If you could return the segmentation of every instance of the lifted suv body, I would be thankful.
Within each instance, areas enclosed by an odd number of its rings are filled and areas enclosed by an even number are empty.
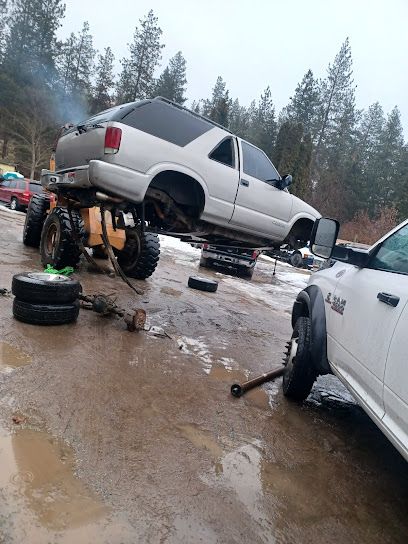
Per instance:
[[[408,221],[405,221],[367,250],[349,248],[345,258],[340,256],[340,248],[336,246],[334,256],[338,250],[338,257],[333,266],[312,275],[307,288],[299,293],[293,308],[292,325],[305,318],[310,319],[310,366],[315,376],[331,372],[338,376],[377,425],[408,461],[408,370],[407,366],[408,340]]]
[[[151,230],[172,235],[189,235],[202,240],[235,242],[253,247],[268,246],[279,246],[285,241],[295,245],[308,240],[314,220],[320,216],[316,210],[288,192],[284,182],[265,154],[259,149],[231,134],[228,130],[197,114],[161,98],[157,98],[118,106],[101,113],[66,131],[59,140],[56,152],[56,173],[43,171],[42,183],[49,190],[80,203],[81,207],[96,205],[104,201],[113,202],[124,209],[143,204],[144,219]]]

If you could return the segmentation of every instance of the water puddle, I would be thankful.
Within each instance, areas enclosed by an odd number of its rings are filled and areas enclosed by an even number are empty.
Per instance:
[[[53,438],[46,433],[28,429],[20,429],[14,434],[0,433],[0,542],[28,542],[34,544],[46,542],[61,543],[87,543],[92,541],[105,542],[106,536],[115,537],[124,537],[124,527],[111,521],[108,517],[109,510],[98,499],[74,474],[74,459],[72,451],[64,442]]]
[[[235,383],[242,383],[248,380],[248,374],[240,370],[234,370],[224,366],[219,366],[213,365],[208,373],[209,377],[218,381],[227,383],[231,385]],[[251,404],[263,409],[270,409],[269,400],[269,394],[261,387],[257,387],[245,393],[241,400],[244,400]]]
[[[26,365],[32,362],[32,360],[30,356],[21,350],[5,342],[0,341],[0,372],[2,371],[11,369]]]

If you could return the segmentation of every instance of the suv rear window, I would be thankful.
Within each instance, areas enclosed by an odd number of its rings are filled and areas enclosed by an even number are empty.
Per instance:
[[[214,127],[213,125],[203,119],[198,118],[188,112],[160,101],[153,101],[136,108],[125,116],[120,122],[177,145],[183,147]]]
[[[29,188],[30,192],[35,193],[41,193],[42,191],[42,185],[38,183],[34,183],[30,182],[29,184]]]

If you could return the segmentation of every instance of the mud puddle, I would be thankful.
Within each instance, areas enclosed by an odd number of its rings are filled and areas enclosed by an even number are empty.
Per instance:
[[[0,372],[10,370],[22,366],[26,365],[32,362],[31,358],[28,354],[6,342],[0,341]]]
[[[66,443],[56,439],[45,433],[26,428],[9,435],[4,431],[0,431],[0,543],[12,543],[29,542],[33,544],[48,542],[61,544],[70,543],[87,544],[93,542],[112,542],[112,538],[128,538],[127,542],[131,541],[130,533],[125,525],[111,519],[108,508],[76,477],[74,471],[75,466],[73,452]]]

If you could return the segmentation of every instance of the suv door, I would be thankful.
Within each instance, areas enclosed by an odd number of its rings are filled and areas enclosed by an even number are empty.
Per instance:
[[[288,191],[279,189],[273,185],[273,181],[267,184],[266,180],[276,180],[280,178],[279,174],[264,152],[241,139],[240,146],[242,160],[241,164],[240,181],[231,223],[247,230],[268,236],[273,239],[283,239],[287,229],[287,224],[291,215],[292,203],[292,197]]]
[[[0,200],[7,202],[9,201],[9,197],[10,193],[9,188],[10,184],[10,180],[4,180],[0,185]]]
[[[393,233],[374,248],[368,266],[362,269],[350,265],[338,266],[341,276],[334,293],[330,295],[330,310],[333,314],[328,332],[328,353],[330,361],[335,368],[377,418],[383,418],[385,411],[383,396],[383,386],[387,357],[393,335],[403,309],[408,299],[408,224]]]

